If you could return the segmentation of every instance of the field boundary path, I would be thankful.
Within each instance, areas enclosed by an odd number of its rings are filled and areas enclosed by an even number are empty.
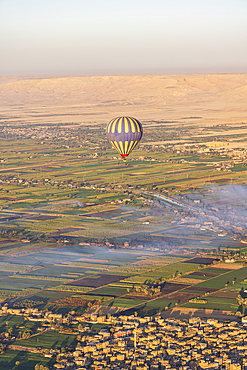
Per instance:
[[[37,349],[38,348],[28,347],[16,345],[9,345],[8,348],[9,349],[16,351],[34,352],[38,352]]]

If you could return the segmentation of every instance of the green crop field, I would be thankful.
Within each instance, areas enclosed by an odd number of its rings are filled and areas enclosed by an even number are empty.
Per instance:
[[[233,293],[234,295],[234,293],[238,295],[241,291],[242,294],[244,290],[247,290],[247,281],[241,281],[233,285],[231,285],[225,289],[225,290],[230,293],[229,294]],[[245,297],[245,294],[244,295]]]
[[[44,291],[40,291],[34,294],[30,294],[28,297],[29,300],[38,301],[42,301],[46,303],[44,304],[49,304],[53,302],[62,298],[69,297],[74,294],[76,293],[72,291],[62,291],[46,290],[42,290]],[[26,299],[27,299],[26,295],[25,297],[17,298],[12,301],[14,302],[20,302]]]
[[[9,277],[0,279],[0,289],[21,290],[28,288],[36,289],[41,289],[45,287],[55,286],[60,284],[62,282],[60,281],[54,281],[46,279],[47,280],[35,279],[24,278],[14,277]]]
[[[221,275],[227,272],[229,272],[233,270],[228,270],[226,265],[226,269],[222,270],[224,269],[217,269],[217,265],[216,264],[216,268],[209,268],[201,269],[200,272],[211,273],[219,274]]]
[[[5,315],[7,316],[0,316],[0,331],[2,332],[6,331],[6,328],[15,328],[23,325],[24,324],[24,320],[23,316],[9,315]],[[17,333],[17,328],[16,331]]]
[[[4,353],[0,355],[1,370],[6,370],[15,369],[16,367],[15,363],[19,360],[18,370],[33,370],[36,364],[41,364],[44,366],[51,366],[55,361],[54,359],[46,358],[37,353],[32,353],[21,351],[15,351],[7,349]]]
[[[124,280],[124,282],[143,283],[146,281],[156,281],[160,279],[165,280],[167,280],[176,277],[185,273],[197,270],[199,266],[199,264],[188,263],[184,262],[179,262],[173,264],[164,266],[160,268],[155,268],[151,271],[137,275],[131,276],[131,277]]]
[[[0,269],[3,273],[3,271],[14,272],[26,272],[32,267],[29,265],[24,265],[12,263],[6,262],[0,262]]]
[[[201,287],[210,288],[221,289],[225,287],[227,283],[227,285],[233,285],[236,281],[236,283],[247,278],[247,267],[243,267],[243,268],[236,270],[231,271],[224,274],[201,283],[197,284],[194,288],[196,289],[196,286]]]
[[[134,314],[134,312],[138,312],[136,313],[141,317],[154,315],[163,311],[166,309],[170,309],[174,307],[175,306],[175,302],[167,301],[156,299],[157,300],[148,301],[142,304],[140,304],[136,307],[131,308],[133,309],[128,309],[125,314]]]
[[[25,317],[18,315],[8,315],[0,317],[0,332],[6,332],[10,329],[12,329],[12,336],[16,337],[21,334],[26,330],[30,330],[32,334],[34,334],[38,332],[37,330],[40,325],[40,323],[28,321],[25,320]]]
[[[196,303],[190,303],[192,302],[182,305],[185,307],[203,309],[222,310],[227,311],[237,312],[238,310],[239,305],[236,303],[236,299],[230,298],[207,297],[206,297],[202,299],[207,301],[207,303],[206,304]]]
[[[18,345],[26,347],[38,347],[50,349],[58,349],[64,347],[70,347],[70,346],[74,347],[76,343],[76,337],[75,335],[59,333],[58,331],[49,330],[37,336],[28,338],[29,339],[22,339],[15,342],[16,345]]]
[[[143,300],[133,299],[121,298],[117,298],[115,299],[107,302],[108,307],[109,306],[125,308],[129,308],[138,305],[143,302]],[[106,303],[103,304],[106,305]]]
[[[210,279],[213,277],[207,276],[203,276],[199,275],[201,276],[195,275],[190,274],[188,275],[184,275],[183,278],[190,279],[206,280]]]

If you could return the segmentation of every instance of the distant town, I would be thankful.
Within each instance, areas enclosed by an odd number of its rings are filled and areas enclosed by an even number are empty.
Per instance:
[[[37,309],[8,309],[5,305],[0,312],[0,315],[23,315],[27,321],[38,322],[42,325],[38,334],[33,334],[25,331],[21,338],[11,337],[10,329],[1,335],[1,346],[16,351],[25,351],[40,354],[46,358],[54,359],[53,369],[75,369],[79,370],[92,369],[170,369],[236,369],[241,370],[247,367],[246,353],[247,323],[247,317],[243,317],[236,322],[234,316],[229,319],[219,321],[213,318],[201,318],[195,316],[187,319],[163,318],[161,314],[150,317],[140,317],[136,314],[126,316],[122,315],[115,317],[109,314],[105,317],[103,313],[95,314],[85,314],[77,317],[72,311],[69,315],[55,314],[48,312],[41,312]],[[44,333],[56,330],[57,332],[76,336],[77,342],[73,348],[52,349],[48,350],[40,347],[26,347],[21,345],[22,338],[37,338]],[[92,329],[92,324],[101,324],[106,326],[97,331]],[[36,364],[35,370],[43,368]]]

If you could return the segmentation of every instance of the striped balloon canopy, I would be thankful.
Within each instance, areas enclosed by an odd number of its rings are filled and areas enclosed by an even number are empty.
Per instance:
[[[143,130],[141,123],[136,119],[132,117],[119,117],[111,120],[108,125],[106,131],[106,135],[108,139],[112,145],[119,153],[122,157],[124,161],[126,158],[136,146],[142,138]]]

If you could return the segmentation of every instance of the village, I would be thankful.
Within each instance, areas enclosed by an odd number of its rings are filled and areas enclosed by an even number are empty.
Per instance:
[[[37,308],[21,309],[13,309],[3,306],[0,315],[24,315],[27,321],[40,321],[41,327],[38,334],[27,336],[25,346],[18,344],[18,338],[5,335],[1,337],[1,348],[38,353],[45,357],[53,358],[55,362],[50,369],[75,369],[79,370],[94,369],[131,369],[135,370],[164,369],[222,369],[239,370],[247,368],[246,349],[247,331],[246,327],[247,319],[243,316],[241,322],[235,315],[229,320],[222,321],[212,318],[201,318],[193,316],[187,319],[163,318],[162,313],[154,316],[140,317],[136,314],[130,315],[112,316],[108,314],[107,316],[87,313],[76,317],[71,311],[70,315],[54,314],[50,312],[42,313]],[[38,347],[34,348],[28,345],[29,339],[34,335],[38,337],[48,330],[57,331],[77,335],[77,343],[74,348],[62,349],[50,349]],[[92,324],[105,324],[105,327],[96,332],[91,329]],[[68,328],[68,323],[78,325],[75,329]]]

